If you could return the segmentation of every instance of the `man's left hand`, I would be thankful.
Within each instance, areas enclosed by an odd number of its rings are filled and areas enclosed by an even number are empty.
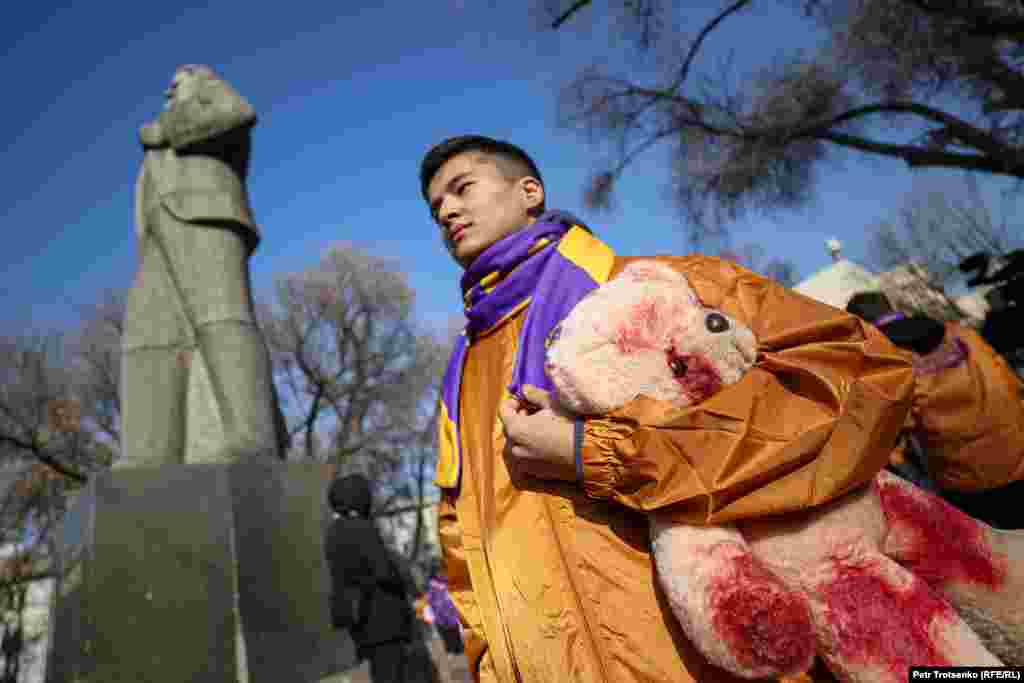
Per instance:
[[[511,396],[504,399],[499,408],[499,418],[502,423],[506,440],[505,457],[510,471],[516,470],[537,478],[575,481],[574,424],[572,420],[556,412],[547,393],[533,386],[526,385],[523,389],[526,406]]]

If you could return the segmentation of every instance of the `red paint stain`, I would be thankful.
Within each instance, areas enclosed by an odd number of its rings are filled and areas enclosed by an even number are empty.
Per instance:
[[[889,584],[876,566],[860,566],[836,562],[836,576],[821,587],[821,594],[826,606],[826,619],[834,634],[834,643],[841,661],[847,665],[866,664],[886,670],[893,674],[893,680],[906,681],[910,666],[947,666],[951,664],[940,652],[928,631],[935,620],[952,620],[955,616],[951,607],[940,599],[922,582],[915,578],[907,588],[899,589]]]
[[[796,675],[808,669],[813,661],[816,645],[807,604],[799,594],[788,589],[780,580],[765,569],[748,553],[728,560],[731,570],[716,577],[710,588],[714,628],[727,644],[739,663],[746,668],[757,669],[768,667],[781,674]]]
[[[638,350],[655,348],[655,331],[658,321],[658,306],[655,300],[647,297],[631,305],[627,320],[619,325],[615,331],[615,343],[621,354],[628,355]]]
[[[930,585],[939,587],[954,581],[979,585],[995,590],[1004,584],[1007,572],[1005,559],[994,557],[987,543],[983,529],[978,522],[938,497],[930,495],[912,495],[899,483],[876,480],[874,485],[890,526],[908,527],[915,536],[914,544],[908,549],[900,548],[899,562]]]
[[[671,370],[675,363],[681,363],[685,365],[685,373],[676,378],[682,389],[692,404],[700,403],[720,390],[723,383],[720,373],[707,357],[701,354],[689,353],[677,353],[673,348],[667,352],[667,362]]]

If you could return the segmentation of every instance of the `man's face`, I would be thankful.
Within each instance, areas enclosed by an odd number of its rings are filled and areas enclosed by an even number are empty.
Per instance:
[[[536,179],[528,178],[512,181],[506,179],[496,164],[486,156],[475,152],[468,152],[451,158],[439,169],[428,186],[428,197],[434,219],[441,228],[444,241],[454,259],[464,268],[468,268],[480,253],[496,242],[534,221],[529,211],[543,204],[543,188]]]
[[[170,85],[164,94],[166,98],[165,105],[165,109],[170,109],[178,102],[187,100],[192,97],[196,90],[199,78],[196,74],[186,70],[180,70],[175,73]]]

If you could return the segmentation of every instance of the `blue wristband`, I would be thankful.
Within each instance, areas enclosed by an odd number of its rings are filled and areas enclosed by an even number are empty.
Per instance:
[[[584,420],[581,418],[577,418],[574,423],[574,452],[576,479],[577,484],[582,486],[583,480],[582,448],[584,436]]]

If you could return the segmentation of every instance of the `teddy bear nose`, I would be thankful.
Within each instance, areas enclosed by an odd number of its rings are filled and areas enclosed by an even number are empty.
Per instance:
[[[705,320],[705,324],[708,331],[715,334],[721,333],[727,331],[730,326],[728,320],[722,315],[718,313],[710,313]]]

